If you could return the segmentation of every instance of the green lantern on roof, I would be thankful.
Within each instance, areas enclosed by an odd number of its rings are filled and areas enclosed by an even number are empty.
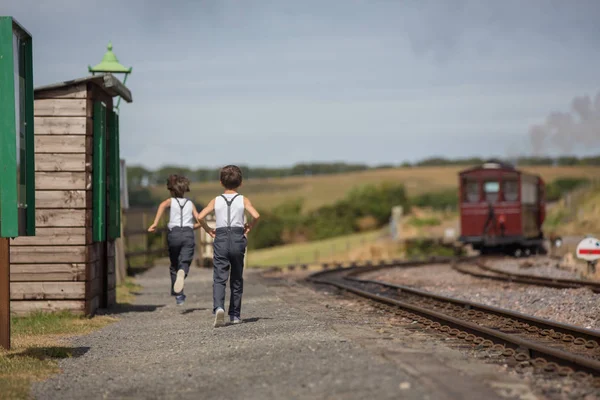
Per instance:
[[[123,83],[124,85],[128,76],[132,71],[132,67],[127,68],[120,63],[119,62],[116,56],[112,51],[113,47],[111,42],[109,42],[107,47],[107,51],[104,55],[101,62],[94,67],[88,66],[89,71],[94,75],[96,73],[112,73],[110,74],[123,73],[124,75]],[[119,97],[116,108],[118,108],[120,101],[120,97]]]

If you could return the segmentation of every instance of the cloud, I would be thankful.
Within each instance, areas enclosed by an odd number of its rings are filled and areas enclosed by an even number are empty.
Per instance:
[[[121,105],[122,154],[131,162],[154,166],[181,161],[193,165],[220,165],[222,160],[234,158],[241,164],[283,165],[301,161],[336,159],[372,163],[423,158],[432,155],[497,155],[516,142],[519,149],[527,147],[529,127],[544,120],[549,110],[560,110],[573,94],[597,91],[600,2],[588,0],[567,3],[555,0],[484,2],[477,0],[438,1],[336,0],[177,1],[176,6],[157,0],[49,1],[19,0],[3,5],[3,14],[14,15],[34,34],[35,81],[38,86],[87,75],[87,65],[99,62],[110,39],[121,62],[134,70],[127,82],[136,102]],[[569,145],[544,128],[536,139],[548,152]],[[574,121],[594,109],[594,99],[576,103],[580,111],[568,113]],[[582,153],[599,151],[598,143],[572,148]]]

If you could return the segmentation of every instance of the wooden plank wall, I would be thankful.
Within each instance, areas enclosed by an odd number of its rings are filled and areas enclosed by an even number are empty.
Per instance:
[[[17,237],[11,244],[11,308],[14,313],[21,314],[36,310],[50,311],[67,310],[81,313],[94,310],[85,301],[93,295],[97,296],[102,288],[96,275],[99,269],[100,244],[92,244],[91,226],[92,204],[91,190],[92,110],[88,105],[88,89],[86,83],[51,92],[36,93],[34,110],[35,120],[36,208],[36,237]]]

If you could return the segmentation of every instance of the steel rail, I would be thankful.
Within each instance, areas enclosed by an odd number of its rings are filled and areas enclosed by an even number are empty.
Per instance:
[[[554,278],[524,274],[514,273],[491,267],[483,263],[476,262],[476,265],[480,268],[487,271],[503,275],[520,278],[531,279],[538,281],[545,282],[561,284],[570,284],[576,287],[588,287],[596,291],[595,289],[600,290],[600,282],[575,279]]]
[[[532,275],[516,274],[503,271],[492,268],[482,263],[474,263],[474,265],[480,269],[497,274],[498,275],[492,275],[473,271],[464,266],[457,264],[452,265],[452,268],[458,272],[470,275],[478,278],[534,285],[539,286],[559,288],[563,289],[584,288],[588,288],[596,293],[600,293],[600,282],[581,281],[570,279],[564,279],[541,277]]]
[[[393,284],[376,280],[364,280],[352,277],[345,277],[346,280],[351,280],[363,283],[369,283],[378,285],[393,289],[410,294],[433,299],[458,305],[466,309],[471,309],[477,311],[481,311],[499,316],[506,317],[522,322],[535,325],[544,329],[552,330],[565,334],[576,335],[587,340],[596,341],[600,347],[600,331],[583,328],[575,325],[562,323],[536,317],[510,310],[474,302],[436,294],[413,288],[406,286]]]
[[[568,366],[597,376],[600,375],[600,361],[598,361],[553,348],[528,340],[524,339],[451,316],[412,304],[391,298],[381,294],[360,289],[346,282],[361,281],[357,278],[341,279],[328,277],[329,274],[336,276],[349,270],[352,275],[359,273],[372,271],[372,268],[352,267],[341,271],[322,271],[308,277],[308,281],[331,285],[366,298],[390,305],[396,306],[448,326],[462,330],[514,349],[519,352],[525,352],[532,358],[540,357],[558,364]],[[362,281],[363,283],[382,284],[376,281]],[[484,305],[476,305],[480,307],[489,307]],[[452,299],[453,303],[458,299]],[[593,331],[587,334],[593,335]],[[415,289],[407,288],[412,291]],[[401,291],[405,289],[400,287]]]

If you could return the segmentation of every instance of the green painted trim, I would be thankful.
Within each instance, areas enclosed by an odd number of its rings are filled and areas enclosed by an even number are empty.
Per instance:
[[[120,237],[121,230],[120,228],[121,222],[120,218],[121,214],[120,193],[120,161],[119,138],[119,115],[114,111],[110,111],[108,122],[109,132],[108,141],[109,145],[108,156],[108,191],[109,217],[108,238],[112,240]]]
[[[0,237],[18,237],[17,179],[16,162],[16,132],[14,78],[13,35],[13,21],[11,17],[0,17],[0,147]]]
[[[93,220],[92,224],[93,242],[106,241],[106,107],[104,103],[97,101],[94,102],[93,119],[93,167],[92,171],[93,179],[92,187],[93,201]]]
[[[36,208],[35,195],[35,148],[34,125],[34,95],[33,72],[33,53],[32,38],[25,39],[25,72],[26,78],[25,101],[26,107],[25,111],[26,129],[26,194],[27,198],[26,221],[26,232],[27,236],[35,236],[36,226],[35,212]]]

